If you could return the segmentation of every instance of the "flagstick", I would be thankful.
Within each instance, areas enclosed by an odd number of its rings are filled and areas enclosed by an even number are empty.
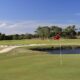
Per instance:
[[[60,45],[60,65],[64,64],[63,63],[62,55],[61,48],[61,42]]]

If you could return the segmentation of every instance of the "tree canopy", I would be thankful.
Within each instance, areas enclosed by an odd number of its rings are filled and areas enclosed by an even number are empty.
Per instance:
[[[57,26],[41,26],[37,27],[36,31],[35,29],[35,34],[28,34],[30,33],[22,34],[18,34],[8,35],[0,33],[0,40],[15,40],[28,39],[38,38],[41,39],[46,39],[50,38],[54,36],[58,33],[61,33],[61,37],[63,38],[67,38],[71,39],[80,38],[76,36],[80,36],[80,31],[76,31],[76,26],[74,25],[71,26],[68,26],[64,28]]]

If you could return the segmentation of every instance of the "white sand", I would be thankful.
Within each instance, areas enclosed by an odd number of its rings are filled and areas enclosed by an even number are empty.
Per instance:
[[[10,51],[15,48],[19,47],[30,46],[38,46],[47,45],[45,44],[28,44],[30,45],[25,45],[13,46],[1,45],[0,47],[4,47],[1,51],[0,49],[0,53],[5,53]]]

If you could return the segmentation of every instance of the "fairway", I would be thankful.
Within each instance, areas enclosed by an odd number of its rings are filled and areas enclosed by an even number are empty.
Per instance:
[[[57,40],[47,39],[43,40],[39,39],[26,39],[24,40],[4,40],[0,41],[0,45],[14,45],[27,44],[50,44],[59,45],[60,43],[64,45],[69,45],[67,44],[74,45],[79,45],[80,41],[80,39],[63,39]]]
[[[27,50],[26,48],[18,48],[16,49],[15,49],[11,51],[8,53],[4,54],[0,54],[0,80],[80,80],[80,55],[78,54],[72,54],[66,55],[68,54],[63,55],[63,63],[64,64],[60,65],[60,56],[58,55],[53,55],[34,51]]]

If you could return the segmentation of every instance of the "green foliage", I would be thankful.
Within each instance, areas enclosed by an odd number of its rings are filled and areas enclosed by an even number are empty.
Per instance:
[[[75,38],[76,38],[76,34],[75,27],[73,24],[73,26],[69,26],[63,30],[63,37],[66,38],[72,38],[70,39]]]
[[[35,34],[27,34],[29,33],[23,34],[18,34],[8,35],[0,33],[0,40],[15,40],[28,39],[38,38],[41,39],[46,39],[51,38],[51,37],[56,35],[56,34],[60,32],[62,37],[64,38],[68,38],[71,39],[69,38],[73,39],[77,37],[75,36],[79,36],[80,33],[78,32],[76,32],[76,28],[75,25],[71,25],[73,26],[68,26],[65,28],[64,29],[58,26],[40,26],[36,29]]]
[[[37,33],[41,39],[43,39],[48,38],[48,37],[50,33],[50,28],[48,26],[40,27],[40,26],[36,29],[35,33],[36,31],[36,35]]]
[[[60,27],[56,26],[52,26],[48,27],[44,26],[45,27],[38,27],[36,31],[40,38],[45,39],[45,38],[49,38],[56,35],[57,33],[61,33],[61,35],[63,38],[67,38],[72,39],[76,38],[77,35],[75,25],[71,25],[73,26],[69,26],[64,29]]]

